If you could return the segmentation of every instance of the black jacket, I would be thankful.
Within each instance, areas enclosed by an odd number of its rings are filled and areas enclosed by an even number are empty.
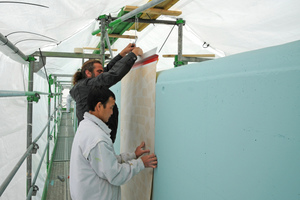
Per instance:
[[[134,64],[137,58],[137,57],[134,53],[130,52],[124,57],[118,55],[115,57],[108,63],[106,68],[104,68],[104,72],[98,76],[93,78],[88,78],[80,80],[76,83],[70,91],[71,96],[75,100],[76,104],[76,115],[78,119],[78,123],[83,120],[83,116],[85,112],[88,112],[87,99],[88,94],[91,88],[95,86],[105,86],[109,88],[118,82],[129,72],[131,68]],[[116,135],[117,128],[118,124],[118,109],[116,105],[113,110],[113,114],[110,118],[107,124],[112,131],[111,134],[112,141],[114,142]]]

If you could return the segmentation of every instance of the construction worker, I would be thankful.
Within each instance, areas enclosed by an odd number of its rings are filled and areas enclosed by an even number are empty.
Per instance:
[[[84,112],[88,111],[86,102],[88,93],[92,87],[97,86],[105,86],[109,88],[118,82],[129,72],[131,68],[134,64],[137,59],[137,56],[144,54],[141,48],[137,47],[133,44],[129,43],[122,51],[109,62],[105,68],[103,68],[103,64],[98,60],[90,60],[84,63],[80,71],[77,71],[73,76],[73,82],[74,86],[70,91],[71,96],[75,100],[76,104],[76,115],[78,119],[78,123],[83,120],[83,116]],[[107,123],[108,127],[112,130],[111,134],[111,138],[113,142],[115,141],[118,123],[118,109],[116,105],[114,108],[114,113]]]

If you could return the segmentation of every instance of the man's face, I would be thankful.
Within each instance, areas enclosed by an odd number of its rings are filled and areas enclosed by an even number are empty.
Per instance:
[[[110,117],[113,113],[113,108],[115,105],[115,100],[111,97],[109,97],[109,99],[107,103],[106,104],[105,109],[103,105],[104,104],[100,104],[100,107],[98,113],[98,118],[102,120],[104,122],[108,122],[108,121]]]
[[[103,67],[100,63],[94,63],[93,77],[97,77],[99,75],[104,72]]]

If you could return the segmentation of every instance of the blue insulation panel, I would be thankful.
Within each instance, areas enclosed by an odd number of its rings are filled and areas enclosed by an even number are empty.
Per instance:
[[[205,62],[192,64],[161,72],[158,77],[156,88],[155,152],[158,158],[158,168],[154,170],[153,199],[158,200],[170,199],[175,200],[189,199],[214,200],[280,200],[284,199],[295,200],[300,200],[300,41],[287,44],[249,52]]]

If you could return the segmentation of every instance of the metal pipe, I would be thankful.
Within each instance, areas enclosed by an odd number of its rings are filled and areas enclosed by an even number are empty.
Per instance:
[[[46,129],[48,126],[51,120],[52,119],[48,119],[48,121],[44,128],[42,130],[40,134],[34,139],[33,143],[36,143],[43,134]],[[51,116],[51,118],[54,114],[54,112],[58,109],[57,107]]]
[[[28,101],[27,106],[27,149],[31,144],[32,146],[32,132],[33,114],[33,103],[32,101]],[[29,154],[27,158],[27,169],[26,167],[27,172],[26,177],[27,175],[27,184],[26,186],[27,190],[26,190],[28,193],[31,185],[32,171],[32,154]],[[28,90],[29,92],[33,91],[33,87],[34,75],[33,77],[34,69],[34,65],[35,61],[34,59],[30,59],[29,71],[28,80]]]
[[[38,174],[39,174],[40,169],[43,162],[43,160],[45,156],[46,150],[48,149],[49,145],[49,139],[48,137],[47,144],[43,153],[37,169],[35,175],[33,179],[32,184],[28,193],[27,194],[27,198],[25,199],[29,200],[31,198],[34,186],[36,182]]]
[[[42,51],[42,55],[45,57],[50,57],[67,58],[76,58],[83,59],[81,58],[92,59],[99,59],[99,54],[90,54],[76,53],[60,52],[54,52]],[[37,51],[30,55],[35,56],[40,56],[40,52],[38,51]]]
[[[182,61],[189,62],[200,62],[204,61],[213,60],[208,58],[204,58],[190,57],[184,57],[183,56]]]
[[[34,146],[32,143],[27,149],[27,150],[23,155],[15,166],[4,181],[1,185],[0,188],[0,196],[2,195],[6,188],[9,184],[10,182],[13,178],[24,161],[27,157],[27,156],[31,155],[31,152]]]
[[[4,90],[0,90],[0,97],[5,97],[20,96],[36,96],[36,94],[43,95],[49,95],[49,93],[38,92],[34,91],[12,91]]]
[[[152,0],[152,1],[147,3],[136,9],[126,14],[115,20],[108,24],[110,25],[107,26],[112,27],[132,17],[149,8],[153,7],[158,4],[166,0]]]
[[[17,172],[20,167],[26,158],[32,155],[31,152],[34,147],[34,145],[39,139],[42,135],[50,122],[50,120],[48,120],[47,124],[41,132],[39,136],[37,136],[35,140],[31,143],[27,149],[27,150],[20,159],[13,169],[7,177],[0,187],[0,196],[2,195],[6,188],[9,184],[11,180],[12,180],[14,176]],[[55,110],[55,111],[58,110],[58,106]],[[53,113],[51,116],[52,116],[55,114]],[[29,191],[31,188],[30,186]]]
[[[72,83],[71,79],[70,81],[56,81],[59,83]],[[55,78],[56,78],[56,77],[55,76]]]
[[[180,63],[182,60],[182,45],[183,29],[183,25],[184,24],[180,23],[178,25],[178,62]],[[182,20],[182,18],[177,19],[180,20]]]
[[[55,76],[58,77],[73,77],[73,74],[50,74],[55,77]],[[98,57],[99,59],[99,56]]]
[[[48,134],[47,138],[49,138],[50,134],[50,126],[51,122],[50,124],[51,118],[50,114],[51,110],[51,98],[52,97],[48,96],[48,122],[49,120],[48,127]],[[50,149],[48,145],[47,152],[47,171],[49,167],[49,159]],[[49,94],[51,90],[50,86],[51,87],[49,84]]]
[[[0,41],[3,42],[3,45],[7,45],[12,51],[18,55],[25,61],[29,60],[28,59],[28,56],[27,56],[22,52],[12,43],[4,36],[0,33]]]
[[[105,37],[107,46],[110,52],[111,58],[112,60],[113,56],[113,53],[111,47],[110,42],[107,31],[106,30]]]
[[[57,91],[57,78],[55,75],[54,80],[54,88],[55,92],[54,90],[55,94]],[[57,100],[57,96],[55,96],[54,99],[54,108],[56,108]],[[56,123],[54,124],[55,128],[53,136],[54,134],[54,142],[56,138]],[[56,121],[56,112],[58,111],[55,111],[54,115],[55,123]]]
[[[101,20],[101,35],[100,48],[100,52],[102,64],[104,65],[105,61],[105,42],[104,42],[106,30],[105,24],[106,20],[107,19],[103,18]]]

